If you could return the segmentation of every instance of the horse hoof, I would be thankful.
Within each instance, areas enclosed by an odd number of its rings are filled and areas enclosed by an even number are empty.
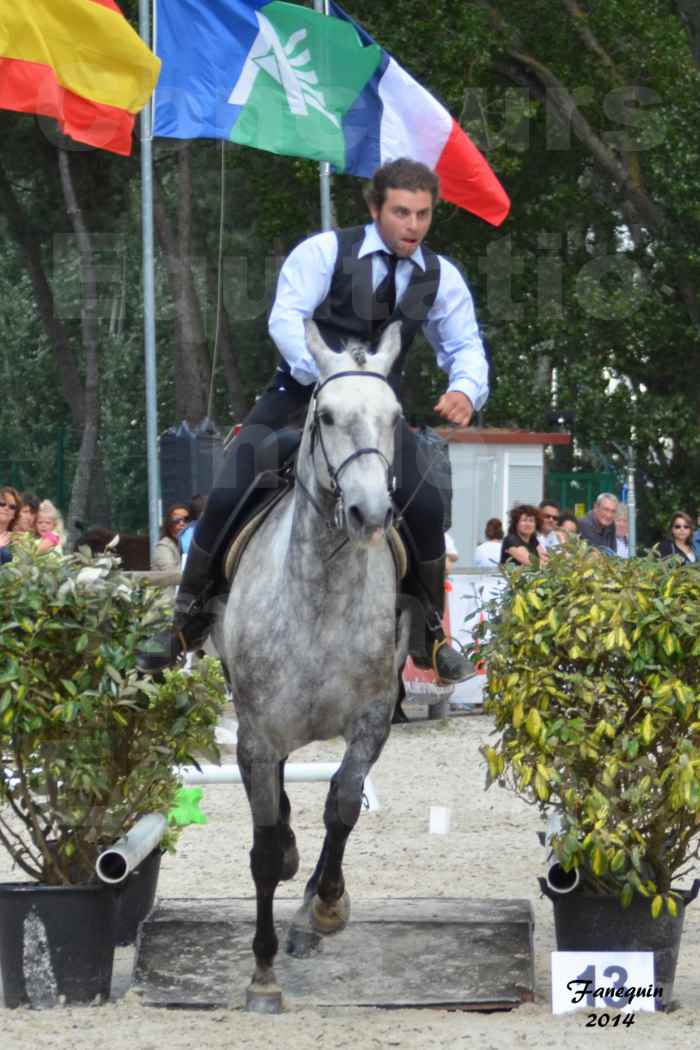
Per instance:
[[[337,901],[327,904],[317,895],[313,899],[310,909],[310,920],[313,928],[323,935],[339,932],[346,926],[350,916],[350,897],[345,891]]]
[[[246,991],[246,1011],[262,1014],[278,1014],[282,1012],[283,1003],[281,990],[276,986],[267,986],[251,984]]]
[[[281,872],[280,877],[280,881],[287,881],[294,878],[298,871],[300,860],[299,853],[296,845],[293,845],[284,852]]]
[[[289,929],[286,946],[286,953],[295,958],[308,958],[318,953],[321,949],[321,943],[322,939],[320,933],[311,929],[292,925]]]

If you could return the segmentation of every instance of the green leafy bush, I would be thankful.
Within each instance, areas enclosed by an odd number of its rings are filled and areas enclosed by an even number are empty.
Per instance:
[[[17,544],[12,562],[0,568],[0,804],[0,843],[8,849],[18,867],[34,879],[51,884],[74,884],[92,880],[97,853],[123,835],[144,813],[170,810],[178,784],[175,768],[201,754],[219,760],[213,732],[226,696],[218,661],[203,660],[191,675],[175,669],[158,681],[141,677],[135,670],[135,653],[140,643],[165,620],[165,609],[159,590],[122,573],[111,555],[92,558],[86,549],[75,555],[37,554],[33,545]]]
[[[651,899],[652,914],[677,911],[672,882],[698,853],[700,826],[700,571],[674,560],[606,558],[577,542],[565,551],[552,555],[546,568],[516,569],[489,625],[490,636],[482,650],[487,660],[486,710],[495,716],[499,742],[482,750],[488,763],[488,782],[497,781],[543,809],[551,806],[562,815],[562,832],[552,840],[553,851],[566,870],[578,867],[584,887],[593,892],[616,893],[627,906],[636,892]]]

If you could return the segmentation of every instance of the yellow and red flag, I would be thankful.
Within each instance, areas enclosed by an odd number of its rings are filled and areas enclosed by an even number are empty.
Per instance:
[[[123,155],[130,154],[134,119],[153,93],[160,69],[160,62],[126,20],[113,0],[4,0],[0,28],[0,108],[52,117],[58,122],[63,132],[78,141]]]

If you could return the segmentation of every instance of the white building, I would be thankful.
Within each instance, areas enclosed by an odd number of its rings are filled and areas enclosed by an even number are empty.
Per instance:
[[[472,567],[475,547],[484,539],[484,527],[489,518],[496,517],[502,520],[505,535],[510,508],[519,503],[538,504],[544,497],[545,465],[544,453],[546,445],[569,444],[572,437],[566,433],[547,433],[493,428],[442,428],[438,432],[449,441],[453,480],[452,524],[451,533],[459,553],[458,570]]]

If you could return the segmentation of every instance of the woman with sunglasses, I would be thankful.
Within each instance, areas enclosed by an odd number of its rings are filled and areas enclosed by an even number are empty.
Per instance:
[[[14,527],[19,511],[21,503],[18,493],[14,488],[6,486],[0,489],[0,565],[10,561],[12,557],[10,546]]]
[[[658,548],[660,557],[678,556],[686,563],[695,563],[697,559],[693,544],[693,522],[689,515],[683,512],[675,512],[671,521],[670,535],[661,541]]]
[[[161,530],[161,537],[155,547],[151,563],[152,570],[166,572],[179,572],[181,568],[181,559],[182,555],[178,539],[189,523],[189,513],[186,505],[174,503],[168,508]],[[175,599],[176,587],[165,589],[165,593],[169,599]]]

